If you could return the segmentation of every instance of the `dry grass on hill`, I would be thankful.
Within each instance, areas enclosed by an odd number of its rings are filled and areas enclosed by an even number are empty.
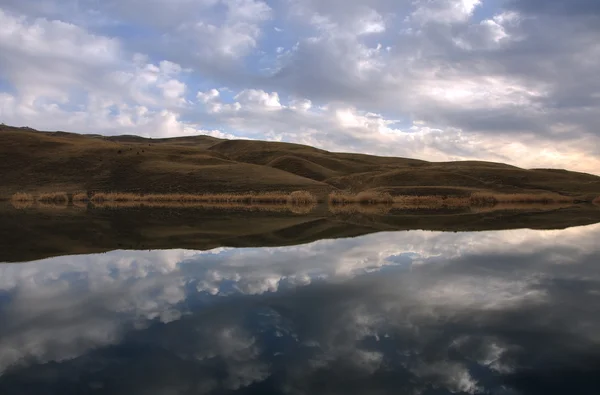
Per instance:
[[[337,192],[328,199],[334,204],[348,204],[360,200],[370,203],[387,202],[391,199],[385,193],[395,196],[411,195],[460,197],[479,192],[495,195],[529,195],[556,194],[587,201],[600,194],[600,177],[589,174],[549,169],[523,169],[500,163],[470,161],[438,163],[412,159],[331,152],[303,145],[275,142],[218,139],[202,135],[168,139],[150,139],[134,136],[118,136],[108,137],[59,132],[40,132],[29,129],[0,125],[0,175],[0,199],[9,199],[13,193],[60,190],[71,191],[113,191],[117,193],[134,193],[138,195],[195,194],[200,190],[205,194],[245,194],[249,191],[276,193],[305,190],[324,200],[331,191],[368,191],[359,195]],[[506,198],[474,197],[482,204]],[[76,194],[72,201],[84,202],[88,201],[86,194]]]

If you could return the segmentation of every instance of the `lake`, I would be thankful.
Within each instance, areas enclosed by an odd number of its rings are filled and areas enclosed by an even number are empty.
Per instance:
[[[49,258],[0,264],[0,394],[358,394],[599,394],[600,386],[600,223],[557,230],[522,229],[473,232],[451,232],[416,230],[372,233],[354,237],[328,238],[290,246],[224,247],[204,249],[121,249],[99,253],[61,255],[55,251]],[[19,251],[13,251],[11,260],[18,261]]]

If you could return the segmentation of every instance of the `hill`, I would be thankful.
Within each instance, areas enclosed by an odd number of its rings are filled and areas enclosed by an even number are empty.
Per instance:
[[[112,191],[177,193],[230,193],[254,191],[279,191],[308,190],[320,196],[337,189],[357,191],[374,190],[400,194],[466,195],[478,191],[489,191],[505,193],[526,193],[555,192],[587,200],[600,194],[600,177],[583,173],[549,169],[523,169],[505,164],[475,161],[449,162],[430,162],[412,159],[331,152],[298,144],[243,140],[226,140],[205,136],[195,136],[161,139],[150,139],[137,136],[113,136],[85,135],[62,132],[42,132],[27,128],[0,126],[0,198],[8,198],[16,192],[75,191]]]

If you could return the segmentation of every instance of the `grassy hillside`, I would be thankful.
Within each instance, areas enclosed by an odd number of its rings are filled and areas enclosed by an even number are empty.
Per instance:
[[[135,136],[108,137],[60,132],[39,132],[31,129],[0,126],[0,198],[8,198],[16,192],[74,191],[116,191],[144,193],[220,193],[258,191],[283,191],[306,190],[321,196],[338,189],[355,191],[374,190],[396,194],[466,195],[478,191],[490,191],[506,193],[536,193],[550,191],[589,200],[600,194],[600,177],[582,173],[543,169],[527,170],[504,164],[473,161],[436,163],[410,159],[330,152],[302,145],[274,142],[218,139],[206,136],[196,136],[166,139],[148,139]]]

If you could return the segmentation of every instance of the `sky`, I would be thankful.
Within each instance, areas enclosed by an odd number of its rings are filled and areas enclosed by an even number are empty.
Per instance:
[[[600,1],[594,0],[31,0],[0,0],[0,122],[10,125],[104,135],[133,134],[149,137],[166,137],[206,134],[218,137],[295,142],[335,151],[406,157],[437,161],[477,159],[504,162],[527,168],[555,167],[600,174]]]

